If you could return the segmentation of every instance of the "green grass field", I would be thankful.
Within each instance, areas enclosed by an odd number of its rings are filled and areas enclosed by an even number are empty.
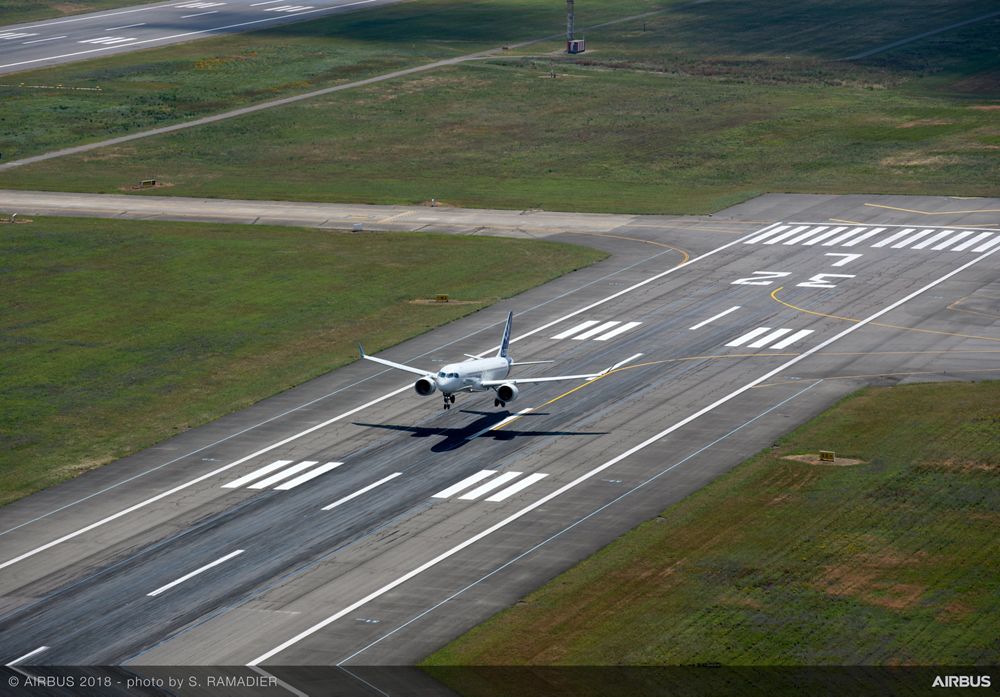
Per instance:
[[[0,77],[0,149],[5,161],[64,147],[169,124],[285,96],[300,93],[497,46],[508,41],[545,36],[559,30],[559,7],[543,0],[418,0],[376,10],[355,12],[249,33],[196,41]],[[612,6],[595,7],[596,19],[632,14],[667,4],[664,0],[621,0]]]
[[[626,535],[427,659],[426,667],[462,665],[666,665],[718,663],[726,665],[995,665],[1000,658],[1000,543],[996,535],[1000,511],[1000,381],[974,384],[949,383],[866,389],[850,397],[711,484]],[[815,453],[821,448],[866,462],[838,468],[785,460],[787,454]],[[491,694],[486,685],[459,685],[461,694]]]
[[[992,5],[977,0],[961,3],[897,0],[888,4],[760,1],[695,5],[587,33],[593,50],[574,59],[560,55],[558,41],[530,48],[536,58],[512,55],[381,84],[231,121],[2,173],[1,187],[116,192],[145,177],[168,183],[155,194],[407,204],[434,199],[465,206],[657,213],[704,213],[767,191],[995,195],[1000,177],[1000,132],[995,115],[1000,93],[1000,59],[993,47],[998,17],[857,62],[831,61],[871,46],[985,12]],[[545,32],[559,12],[543,12],[541,0],[470,4],[444,32],[441,25],[452,0],[436,0],[352,15],[347,25],[314,23],[276,32],[271,51],[252,56],[231,47],[218,56],[110,68],[106,90],[124,90],[129,116],[120,118],[110,109],[95,130],[83,122],[103,96],[47,94],[46,99],[80,99],[67,107],[69,118],[31,119],[35,96],[2,108],[17,124],[13,151],[36,151],[39,141],[73,142],[65,124],[78,124],[84,141],[99,133],[138,129],[152,118],[130,101],[145,88],[150,111],[172,121],[181,113],[200,113],[217,97],[216,109],[261,98],[262,85],[276,95],[301,77],[300,90],[369,71],[361,66],[390,39],[415,27],[414,47],[391,51],[373,71],[481,47]],[[331,39],[331,55],[317,58],[316,44]],[[478,21],[516,8],[496,25]],[[621,14],[663,3],[637,2]],[[177,106],[162,106],[168,95],[178,95]],[[30,127],[47,134],[23,135]],[[239,76],[253,74],[245,88]]]
[[[598,251],[561,244],[509,239],[418,234],[346,233],[268,227],[72,219],[37,219],[32,224],[0,225],[0,272],[3,276],[4,302],[0,309],[0,503],[7,502],[242,407],[354,360],[359,340],[374,352],[603,257]],[[439,292],[474,303],[457,305],[412,304],[412,300],[432,297]]]

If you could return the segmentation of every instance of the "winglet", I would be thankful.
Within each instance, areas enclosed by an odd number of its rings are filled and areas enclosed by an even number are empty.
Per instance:
[[[366,354],[364,350],[363,345],[359,342],[358,346],[361,358],[366,358]]]
[[[496,357],[507,358],[511,334],[513,313],[509,311],[500,347]]]

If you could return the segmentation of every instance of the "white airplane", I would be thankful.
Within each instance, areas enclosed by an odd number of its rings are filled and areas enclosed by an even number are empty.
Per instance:
[[[469,359],[461,362],[444,365],[437,373],[368,355],[364,351],[363,347],[359,345],[361,358],[422,376],[415,382],[414,389],[420,396],[428,396],[440,389],[444,399],[444,409],[449,409],[451,404],[455,402],[455,392],[482,392],[492,389],[496,392],[494,406],[504,406],[518,398],[519,393],[518,384],[598,378],[619,366],[613,366],[599,373],[531,378],[508,379],[511,366],[546,363],[554,361],[536,361],[516,363],[508,354],[513,312],[507,318],[501,344],[496,356],[483,358],[466,354]]]

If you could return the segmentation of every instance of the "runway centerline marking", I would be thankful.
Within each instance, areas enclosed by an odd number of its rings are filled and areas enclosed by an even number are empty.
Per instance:
[[[183,576],[147,594],[147,597],[155,597],[172,588],[210,569],[222,564],[231,559],[242,554],[246,550],[238,549]]]
[[[60,39],[67,38],[67,35],[63,35],[61,36],[57,36],[23,42],[23,45],[33,44],[55,40]]]
[[[265,661],[350,613],[378,598],[479,541],[514,522],[621,461],[659,441],[663,438],[798,363],[917,297],[994,254],[998,250],[994,249],[967,262],[879,310],[835,335],[818,344],[652,436],[528,505],[516,512],[440,554],[308,628],[246,664],[252,666]]]
[[[359,490],[332,503],[322,508],[325,511],[330,510],[350,501],[380,486],[397,477],[402,475],[402,472],[396,472],[366,486]]]
[[[741,306],[734,306],[690,327],[689,330],[696,330],[732,313],[741,308]]]

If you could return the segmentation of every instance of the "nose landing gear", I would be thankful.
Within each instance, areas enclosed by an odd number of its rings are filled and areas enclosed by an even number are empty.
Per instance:
[[[447,394],[442,396],[444,400],[443,407],[445,410],[449,410],[451,405],[455,402],[455,394]]]

